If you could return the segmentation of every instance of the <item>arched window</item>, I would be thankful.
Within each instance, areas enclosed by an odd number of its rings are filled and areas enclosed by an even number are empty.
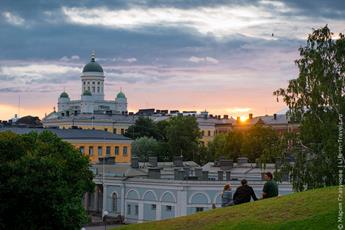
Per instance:
[[[113,213],[117,213],[117,194],[115,193],[113,193],[112,198],[112,207]]]

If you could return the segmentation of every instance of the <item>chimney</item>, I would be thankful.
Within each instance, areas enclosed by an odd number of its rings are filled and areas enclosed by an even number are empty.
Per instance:
[[[202,171],[202,180],[207,181],[208,181],[208,173],[210,172],[206,171]]]
[[[148,178],[151,179],[160,179],[161,175],[161,168],[149,168],[148,171]]]
[[[233,160],[221,159],[219,161],[219,167],[223,170],[228,170],[232,168],[233,166]]]
[[[194,171],[195,176],[199,179],[197,180],[201,180],[202,178],[202,168],[195,168]]]
[[[237,123],[240,123],[240,117],[238,116],[236,120],[237,120]]]
[[[224,115],[223,117],[224,119],[228,119],[229,118],[228,115]]]
[[[188,167],[186,167],[184,168],[185,178],[188,178],[190,175],[190,168]]]
[[[274,120],[277,120],[277,114],[273,114]]]
[[[149,163],[151,167],[157,167],[158,165],[157,161],[157,157],[156,156],[152,156],[150,157],[149,158]]]
[[[248,163],[248,158],[246,157],[238,157],[237,160],[237,162],[239,165]]]
[[[255,160],[256,164],[256,168],[261,168],[262,165],[260,159],[258,158]]]
[[[139,168],[139,161],[138,157],[134,156],[131,158],[131,167],[134,168]]]
[[[230,181],[231,179],[231,171],[226,171],[226,181]]]
[[[253,114],[251,112],[249,115],[249,119],[253,119]]]
[[[181,156],[175,156],[174,161],[174,167],[183,167],[183,161]]]
[[[175,169],[174,172],[174,179],[177,180],[184,180],[185,171],[181,169]]]
[[[223,181],[223,171],[219,171],[217,172],[218,174],[218,179],[219,181]]]

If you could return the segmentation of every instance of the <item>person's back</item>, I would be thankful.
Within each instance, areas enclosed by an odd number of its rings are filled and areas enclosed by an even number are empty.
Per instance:
[[[263,191],[263,198],[269,198],[278,196],[278,187],[277,183],[273,180],[273,178],[272,174],[268,172],[268,173],[265,174],[265,179],[268,181],[264,184]]]
[[[233,201],[232,196],[232,192],[231,190],[227,190],[223,192],[222,197],[222,207],[223,207],[227,206],[232,205]]]
[[[222,207],[224,207],[228,206],[233,205],[232,193],[231,188],[229,184],[226,184],[224,187],[224,189],[222,195]]]
[[[244,178],[241,182],[242,186],[238,187],[234,195],[233,201],[234,199],[234,204],[239,204],[243,203],[250,202],[251,198],[252,197],[255,202],[257,199],[257,198],[254,191],[252,187],[247,185],[247,182]]]

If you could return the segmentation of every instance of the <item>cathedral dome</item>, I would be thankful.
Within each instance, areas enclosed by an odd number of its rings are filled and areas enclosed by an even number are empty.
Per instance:
[[[99,72],[103,73],[103,69],[102,66],[95,61],[95,55],[93,54],[92,53],[91,60],[88,64],[85,65],[83,69],[83,73],[86,72]]]
[[[60,98],[69,98],[69,96],[65,91],[60,94]]]
[[[126,96],[125,95],[121,90],[117,95],[116,99],[117,98],[122,98],[126,99]]]

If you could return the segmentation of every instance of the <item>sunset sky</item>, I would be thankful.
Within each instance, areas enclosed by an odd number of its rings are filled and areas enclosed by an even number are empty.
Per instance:
[[[298,48],[305,45],[307,34],[312,32],[312,28],[319,28],[327,24],[334,33],[345,32],[345,1],[293,0],[284,2],[263,0],[259,1],[167,0],[158,0],[152,1],[138,0],[128,1],[124,0],[100,2],[94,0],[72,1],[46,1],[26,0],[20,1],[0,0],[0,120],[12,118],[15,113],[36,115],[41,117],[52,111],[61,92],[65,89],[72,99],[79,99],[81,92],[80,74],[83,67],[89,61],[92,50],[96,51],[96,61],[102,65],[106,75],[105,98],[113,101],[121,86],[128,99],[129,111],[136,111],[140,108],[195,110],[200,111],[205,109],[214,114],[245,115],[252,113],[256,115],[271,114],[285,109],[284,103],[277,103],[271,92],[278,88],[286,87],[289,79],[296,78],[299,73],[293,61],[299,57]],[[20,112],[18,107],[20,97]]]

